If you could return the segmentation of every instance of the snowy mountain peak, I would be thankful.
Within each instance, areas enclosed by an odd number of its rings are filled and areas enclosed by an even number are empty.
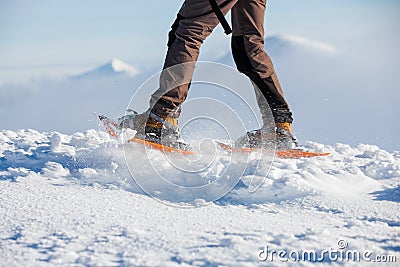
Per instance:
[[[117,73],[121,73],[123,72],[133,76],[139,73],[139,71],[135,68],[122,61],[118,59],[113,59],[105,66],[109,65],[113,71]]]
[[[95,69],[76,76],[73,78],[77,79],[96,78],[108,77],[118,75],[124,75],[132,77],[135,76],[140,73],[140,71],[134,67],[118,59],[112,59],[112,60],[105,64]]]

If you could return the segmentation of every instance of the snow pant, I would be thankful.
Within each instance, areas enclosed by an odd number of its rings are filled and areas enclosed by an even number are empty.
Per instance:
[[[169,34],[168,49],[162,73],[160,79],[160,87],[151,97],[150,104],[153,113],[164,117],[171,116],[178,117],[180,112],[180,106],[186,99],[190,86],[190,82],[202,43],[219,23],[219,21],[208,0],[186,0],[181,8]],[[276,123],[287,122],[293,122],[292,115],[285,99],[272,62],[270,58],[264,49],[264,17],[266,9],[266,0],[216,0],[223,14],[226,15],[231,9],[233,34],[231,43],[233,56],[238,70],[248,76],[254,85],[258,87],[271,109]],[[193,62],[186,67],[183,74],[168,70],[168,68],[179,64]],[[171,87],[171,81],[175,80],[174,75],[181,75],[181,84]],[[263,105],[259,102],[260,110],[263,115]]]

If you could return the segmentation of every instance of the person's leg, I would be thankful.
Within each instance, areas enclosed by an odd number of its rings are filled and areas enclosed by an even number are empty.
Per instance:
[[[266,0],[239,0],[232,10],[232,24],[233,28],[232,47],[232,51],[235,62],[239,71],[247,75],[262,93],[271,108],[275,123],[291,123],[293,120],[289,107],[285,99],[272,62],[270,58],[264,49],[264,18],[266,7]],[[263,104],[259,101],[260,110],[263,115]]]
[[[161,117],[166,117],[170,116],[175,117],[179,116],[179,107],[186,99],[195,65],[199,55],[199,50],[204,40],[210,35],[213,30],[219,23],[218,18],[212,10],[211,6],[208,0],[186,0],[179,12],[177,20],[175,21],[169,34],[168,50],[164,65],[164,70],[161,75],[160,80],[160,87],[152,96],[150,102],[151,111]],[[237,0],[216,0],[224,14],[225,14],[233,7]],[[186,64],[181,67],[172,67],[179,64]]]

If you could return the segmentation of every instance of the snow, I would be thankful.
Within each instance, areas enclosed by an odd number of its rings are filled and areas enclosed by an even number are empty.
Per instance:
[[[396,121],[395,85],[389,81],[391,73],[369,64],[361,66],[359,61],[365,51],[344,52],[332,45],[292,35],[278,35],[266,39],[266,46],[274,61],[286,94],[295,113],[295,131],[302,145],[309,150],[331,152],[329,157],[305,159],[276,159],[271,153],[229,154],[216,148],[214,143],[201,138],[225,139],[243,131],[235,124],[237,117],[249,124],[256,123],[257,114],[248,114],[255,103],[251,84],[245,76],[235,77],[231,69],[218,64],[213,66],[199,64],[180,121],[183,135],[189,135],[192,146],[202,152],[193,156],[165,155],[137,144],[122,144],[104,132],[96,117],[96,112],[114,117],[122,115],[132,97],[131,108],[141,111],[147,109],[147,99],[158,85],[158,75],[147,80],[146,92],[137,89],[153,72],[143,72],[117,59],[70,79],[37,81],[28,85],[1,85],[0,90],[0,119],[3,127],[0,133],[0,227],[0,266],[271,266],[280,266],[289,263],[278,258],[259,261],[268,251],[315,251],[320,254],[326,250],[348,251],[338,246],[357,252],[372,251],[374,256],[395,256],[400,261],[400,222],[399,218],[400,186],[400,154],[396,135],[399,124],[387,123]],[[325,264],[347,265],[347,260],[336,260],[326,255],[321,259]],[[292,265],[310,266],[313,262],[298,255],[298,262],[288,259]],[[233,66],[232,55],[221,57],[219,62]],[[209,84],[225,85],[231,92]],[[223,130],[217,122],[226,122]],[[232,92],[240,96],[241,102],[233,96]],[[374,79],[381,76],[379,84]]]
[[[69,134],[31,130],[2,130],[0,134],[0,232],[0,266],[271,266],[292,265],[309,266],[312,262],[304,260],[284,262],[276,257],[271,263],[271,257],[264,262],[259,260],[262,250],[291,251],[315,250],[319,253],[331,249],[340,250],[338,246],[344,244],[352,251],[371,251],[374,255],[391,255],[397,257],[397,265],[400,259],[400,222],[399,218],[400,152],[387,152],[374,145],[361,144],[357,146],[343,144],[327,145],[311,142],[306,143],[307,149],[330,152],[332,156],[308,159],[275,159],[266,180],[254,175],[258,161],[256,156],[228,161],[230,156],[221,150],[203,160],[213,160],[203,171],[192,177],[180,172],[166,160],[161,152],[145,150],[141,145],[133,144],[123,145],[102,131],[91,130]],[[173,176],[174,182],[189,186],[198,183],[219,180],[209,191],[203,191],[203,197],[194,199],[183,189],[168,194],[147,164],[146,153],[152,156],[152,165],[162,168],[164,174]],[[222,198],[213,202],[208,201],[229,179],[218,180],[223,174],[233,179],[237,177],[237,167],[245,162],[247,167],[245,174],[229,193]],[[142,178],[153,181],[154,188],[158,188],[158,200],[144,193],[131,177],[128,166],[142,172]],[[325,255],[323,263],[335,265],[348,265],[347,261],[331,259]],[[261,180],[261,187],[254,193],[248,193],[253,178]],[[228,164],[230,168],[221,169],[221,163]],[[193,160],[200,166],[205,162]]]

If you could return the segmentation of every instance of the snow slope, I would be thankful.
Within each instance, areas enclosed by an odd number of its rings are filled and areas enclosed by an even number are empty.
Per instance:
[[[331,157],[293,160],[276,159],[269,174],[258,191],[250,195],[247,187],[254,172],[254,160],[249,158],[245,175],[226,197],[212,203],[205,203],[212,190],[204,193],[204,198],[188,203],[185,191],[178,191],[164,197],[171,204],[178,204],[182,207],[165,204],[146,195],[132,180],[124,158],[124,151],[131,155],[136,167],[150,180],[157,181],[145,165],[145,150],[139,145],[123,146],[103,132],[94,130],[70,135],[29,130],[0,131],[0,266],[254,266],[287,265],[281,259],[269,257],[265,262],[259,260],[260,250],[295,251],[315,250],[318,254],[330,249],[341,251],[371,251],[370,260],[382,255],[397,257],[397,266],[400,259],[400,222],[399,218],[400,186],[400,152],[391,153],[371,145],[350,146],[343,144],[331,146],[308,142],[307,148],[332,152]],[[150,151],[154,165],[161,165],[165,173],[176,174],[176,169],[169,165],[160,152]],[[220,164],[211,164],[204,172],[203,178],[205,183],[220,176]],[[332,259],[325,254],[322,261],[326,264],[347,265],[346,261]],[[213,159],[214,163],[225,163],[226,154],[218,150]],[[311,262],[300,257],[296,263],[289,259],[289,264],[309,266]],[[187,184],[195,183],[182,174],[174,177]],[[182,205],[198,206],[184,209]],[[233,161],[227,164],[235,165],[240,161]],[[165,192],[160,187],[161,197]]]

